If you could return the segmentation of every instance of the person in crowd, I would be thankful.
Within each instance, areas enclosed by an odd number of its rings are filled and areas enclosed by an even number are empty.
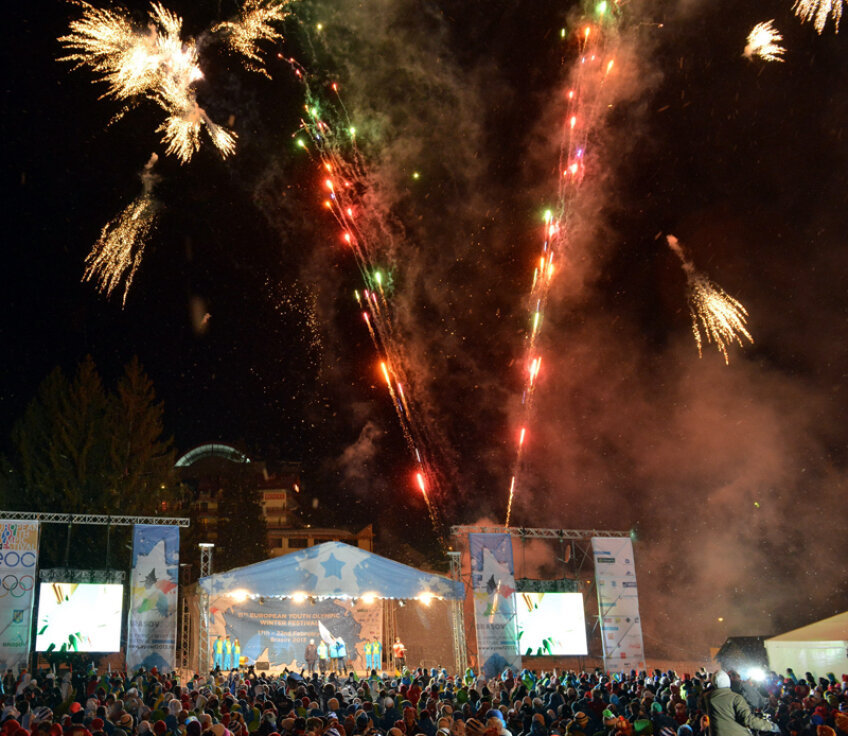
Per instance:
[[[176,674],[143,669],[129,673],[97,673],[85,669],[27,672],[2,685],[5,691],[0,716],[0,736],[748,736],[750,730],[780,732],[785,736],[848,736],[848,674],[832,673],[817,678],[808,673],[803,679],[771,673],[756,687],[762,698],[761,712],[756,714],[739,692],[734,692],[728,673],[629,672],[505,670],[495,677],[484,677],[472,669],[460,675],[437,667],[358,678],[333,672],[256,672],[253,668],[228,670],[217,666],[212,672],[182,680]]]
[[[777,724],[753,714],[745,698],[731,689],[731,679],[727,672],[720,670],[715,673],[713,680],[714,687],[705,697],[707,716],[709,720],[709,727],[711,736],[749,736],[752,730],[771,732],[779,732],[781,728]]]

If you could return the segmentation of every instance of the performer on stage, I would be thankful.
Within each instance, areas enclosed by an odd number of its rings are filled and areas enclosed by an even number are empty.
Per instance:
[[[238,638],[235,638],[233,642],[233,667],[237,669],[241,667],[241,648],[240,643]]]
[[[233,645],[229,635],[225,636],[224,645],[223,668],[226,671],[232,669],[232,663]]]
[[[219,669],[223,669],[224,639],[219,635],[216,639],[213,646],[214,654],[214,668]]]
[[[393,645],[393,652],[395,667],[400,670],[406,666],[406,650],[405,646],[401,641],[398,635]]]
[[[336,671],[339,673],[344,673],[346,664],[345,661],[347,656],[346,645],[342,637],[337,637],[332,647],[332,653],[335,660]]]
[[[304,657],[307,667],[307,671],[310,675],[315,672],[316,664],[318,657],[318,648],[316,647],[314,639],[310,639],[309,643],[306,647]]]
[[[322,676],[326,673],[329,656],[329,647],[322,639],[317,648],[319,670]]]
[[[363,647],[364,651],[365,661],[366,670],[370,673],[370,671],[373,667],[372,660],[372,645],[370,641],[366,641]]]
[[[372,650],[372,669],[379,671],[382,669],[382,642],[376,638],[371,642]]]

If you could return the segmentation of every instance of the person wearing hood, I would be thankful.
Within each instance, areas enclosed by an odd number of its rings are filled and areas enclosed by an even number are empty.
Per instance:
[[[707,714],[709,718],[711,736],[749,736],[752,729],[769,732],[780,733],[780,727],[768,720],[755,716],[744,698],[731,690],[731,678],[724,670],[718,670],[713,677],[714,689],[705,695]]]

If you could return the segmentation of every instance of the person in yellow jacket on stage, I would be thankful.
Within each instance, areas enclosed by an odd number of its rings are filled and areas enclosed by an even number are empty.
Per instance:
[[[366,669],[369,673],[372,668],[372,646],[370,641],[366,641],[363,647],[365,658],[365,665]]]
[[[330,653],[328,645],[322,639],[317,648],[319,670],[322,675],[326,673],[329,656]]]
[[[219,635],[214,642],[213,649],[213,656],[214,668],[219,669],[223,668],[224,644],[223,638]]]

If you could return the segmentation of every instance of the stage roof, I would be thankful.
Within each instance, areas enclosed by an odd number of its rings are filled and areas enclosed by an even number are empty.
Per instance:
[[[422,571],[350,545],[339,542],[328,542],[299,551],[203,578],[199,582],[203,589],[214,599],[228,594],[235,598],[366,598],[419,599],[426,602],[428,598],[451,599],[459,600],[464,598],[464,584],[445,577]]]

